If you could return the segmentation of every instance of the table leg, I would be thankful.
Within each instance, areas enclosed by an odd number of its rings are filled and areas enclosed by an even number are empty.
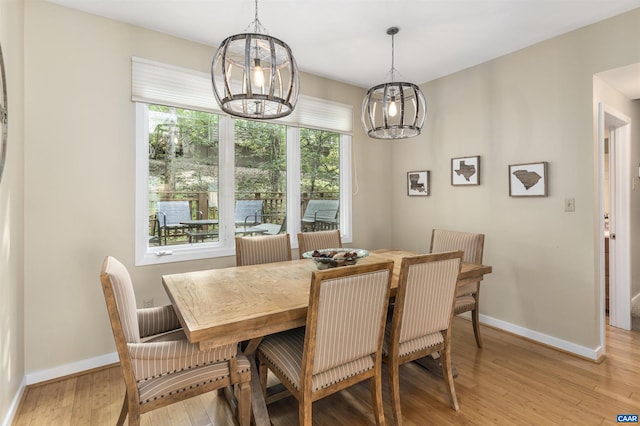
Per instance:
[[[442,366],[439,354],[434,354],[432,355],[428,355],[422,358],[417,359],[414,362],[424,368],[432,374],[440,378],[443,378]],[[454,378],[458,376],[458,372],[454,365],[451,366],[453,376]]]
[[[271,424],[262,388],[260,381],[259,374],[255,357],[255,353],[247,356],[251,364],[251,370],[252,374],[251,378],[252,398],[252,409],[254,420],[256,426],[270,426]]]
[[[270,426],[271,424],[267,408],[265,397],[262,391],[256,359],[255,351],[262,338],[257,338],[241,344],[244,355],[246,355],[250,363],[251,373],[252,412],[255,426]],[[231,387],[224,393],[232,409],[238,405]]]

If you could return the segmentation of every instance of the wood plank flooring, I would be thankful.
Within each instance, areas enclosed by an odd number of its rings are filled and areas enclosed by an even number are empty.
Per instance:
[[[455,382],[460,408],[457,413],[448,407],[444,382],[413,363],[401,367],[401,395],[404,426],[420,425],[598,425],[616,424],[617,414],[640,414],[640,332],[607,328],[608,355],[605,361],[599,364],[577,358],[486,326],[482,327],[484,348],[477,350],[470,322],[456,317],[454,327],[453,361],[460,373]],[[68,425],[115,425],[124,393],[124,387],[118,366],[28,388],[14,422],[15,426]],[[207,394],[145,414],[141,418],[141,425],[233,425],[234,420],[224,399],[215,392]],[[374,425],[368,382],[313,403],[314,425]],[[269,405],[269,412],[274,426],[289,426],[297,423],[297,402],[290,397]],[[389,403],[388,383],[386,377],[383,383],[386,422],[392,425],[393,419]]]

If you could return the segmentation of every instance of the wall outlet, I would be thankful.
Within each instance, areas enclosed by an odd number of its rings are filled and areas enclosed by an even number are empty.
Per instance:
[[[143,299],[143,308],[150,308],[154,307],[154,300],[153,298]]]

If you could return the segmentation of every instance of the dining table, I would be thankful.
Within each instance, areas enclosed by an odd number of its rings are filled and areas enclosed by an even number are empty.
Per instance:
[[[252,409],[256,425],[269,425],[270,423],[255,360],[255,352],[263,337],[267,335],[299,327],[305,325],[312,272],[318,268],[312,259],[297,259],[290,261],[187,272],[162,276],[162,281],[165,289],[189,341],[200,346],[203,350],[231,343],[242,343],[243,352],[250,360],[252,372]],[[369,256],[359,259],[358,264],[376,263],[393,260],[394,264],[390,295],[394,296],[397,288],[402,258],[420,253],[398,249],[370,250]],[[484,275],[492,272],[492,266],[467,263],[463,263],[458,278],[458,294],[462,294],[475,282],[482,280]]]

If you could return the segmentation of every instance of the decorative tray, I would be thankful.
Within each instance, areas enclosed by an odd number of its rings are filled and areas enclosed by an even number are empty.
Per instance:
[[[312,259],[314,260],[318,269],[325,269],[342,266],[352,265],[356,264],[358,260],[369,255],[368,251],[363,249],[349,248],[328,248],[326,249],[310,251],[303,253],[302,257]]]

